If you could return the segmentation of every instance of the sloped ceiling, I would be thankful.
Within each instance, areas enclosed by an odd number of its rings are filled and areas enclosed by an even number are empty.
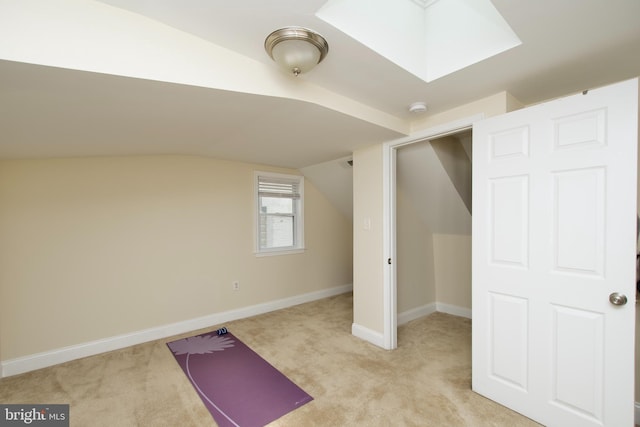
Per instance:
[[[351,220],[353,217],[353,184],[352,161],[351,155],[343,158],[331,161],[313,165],[300,169],[306,178],[310,179],[322,193],[324,193],[335,207],[347,218]]]
[[[397,150],[397,183],[398,191],[404,192],[420,218],[427,228],[433,233],[450,234],[471,234],[471,214],[455,187],[431,145],[428,141],[414,143]]]
[[[209,156],[244,162],[296,167],[323,162],[338,155],[347,156],[355,147],[397,137],[398,133],[331,109],[301,101],[153,81],[4,61],[0,61],[0,76],[3,89],[0,98],[0,126],[2,133],[0,144],[0,157],[9,158],[96,156],[105,155],[186,154]]]

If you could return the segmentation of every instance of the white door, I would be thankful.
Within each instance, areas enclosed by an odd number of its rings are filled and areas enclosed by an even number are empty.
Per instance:
[[[478,122],[473,129],[473,371],[473,390],[548,426],[632,426],[634,407],[634,354],[637,155],[638,135],[638,80],[634,79],[614,85],[542,104]],[[617,306],[610,302],[610,295],[616,292],[629,298],[626,305],[612,297]]]

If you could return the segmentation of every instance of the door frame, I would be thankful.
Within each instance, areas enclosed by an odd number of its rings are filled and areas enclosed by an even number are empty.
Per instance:
[[[397,149],[414,143],[445,136],[467,130],[472,128],[474,122],[485,118],[485,114],[481,113],[432,127],[409,136],[383,143],[382,163],[383,185],[383,210],[382,221],[383,243],[383,260],[385,260],[383,278],[383,347],[388,350],[397,349],[397,280],[396,257],[396,161]]]

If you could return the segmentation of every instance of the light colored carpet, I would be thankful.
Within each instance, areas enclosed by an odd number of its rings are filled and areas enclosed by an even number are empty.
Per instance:
[[[385,351],[352,336],[350,332],[352,320],[352,295],[346,294],[226,324],[230,331],[316,399],[274,422],[270,426],[464,426],[482,427],[495,426],[524,427],[538,424],[471,391],[471,321],[439,312],[399,327],[397,351]],[[166,339],[135,346],[0,380],[0,403],[70,403],[70,426],[216,426],[214,421],[164,343],[180,337]],[[220,325],[181,336],[185,337],[215,329]]]

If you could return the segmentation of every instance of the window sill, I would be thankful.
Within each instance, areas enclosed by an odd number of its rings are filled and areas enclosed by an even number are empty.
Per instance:
[[[273,250],[263,251],[259,252],[255,252],[255,256],[258,257],[276,256],[281,255],[288,255],[304,253],[305,249],[306,248],[295,248],[295,249]]]

